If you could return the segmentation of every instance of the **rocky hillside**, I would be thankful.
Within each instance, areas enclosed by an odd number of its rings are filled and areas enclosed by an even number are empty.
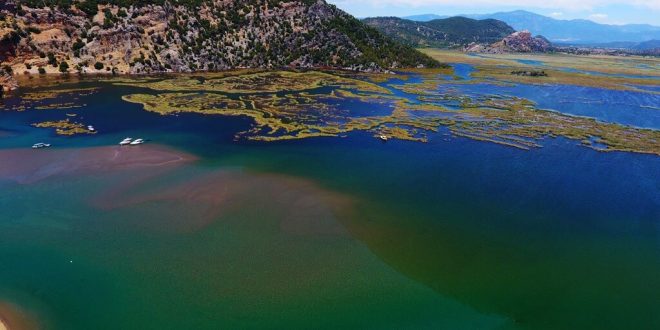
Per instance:
[[[458,48],[462,48],[471,43],[488,44],[496,42],[516,31],[504,22],[490,19],[484,20],[477,20],[461,17],[454,17],[421,22],[393,17],[377,17],[362,20],[367,24],[379,30],[394,39],[415,47]]]
[[[553,47],[548,40],[541,36],[534,37],[529,31],[519,31],[512,34],[495,43],[489,44],[480,44],[474,43],[466,47],[464,51],[471,52],[498,53],[528,53],[532,52],[537,53],[543,53],[553,50]]]
[[[402,67],[435,67],[441,64],[409,47],[394,41],[323,0],[282,1],[278,0],[4,0],[0,7],[0,60],[4,74],[82,73],[121,73],[184,72],[204,70],[220,70],[233,68],[328,67],[365,71],[380,71]]]

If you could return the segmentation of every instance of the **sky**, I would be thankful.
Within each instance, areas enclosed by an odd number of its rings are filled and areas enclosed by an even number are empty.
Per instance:
[[[649,24],[660,26],[660,0],[326,0],[331,3],[359,18],[374,16],[404,16],[422,14],[455,15],[462,14],[482,14],[502,11],[521,10],[526,10],[558,19],[588,19],[599,23],[610,24]]]

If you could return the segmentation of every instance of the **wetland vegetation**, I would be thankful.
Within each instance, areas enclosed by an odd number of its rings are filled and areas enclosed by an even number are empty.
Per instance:
[[[186,113],[226,116],[246,116],[253,120],[251,129],[235,133],[235,139],[271,141],[321,137],[336,137],[357,131],[367,131],[376,137],[384,135],[397,139],[426,142],[429,136],[445,128],[455,135],[525,149],[543,147],[542,139],[562,137],[579,141],[582,145],[602,151],[627,151],[660,155],[660,131],[564,113],[559,109],[542,109],[531,99],[494,92],[477,94],[465,93],[460,89],[484,85],[500,86],[561,84],[634,91],[657,96],[657,91],[646,89],[642,86],[659,86],[660,81],[651,75],[645,78],[631,75],[630,66],[624,62],[618,64],[623,73],[613,72],[611,67],[606,68],[608,75],[596,77],[581,71],[569,72],[558,67],[528,68],[525,64],[503,56],[484,59],[466,76],[449,69],[423,69],[403,71],[396,74],[369,74],[338,71],[283,71],[241,70],[201,74],[105,78],[105,82],[116,86],[140,88],[143,92],[122,95],[124,101],[141,104],[146,111],[167,115]],[[85,106],[81,99],[98,92],[98,86],[75,89],[66,87],[26,90],[18,104],[4,105],[9,109],[69,109]],[[84,124],[73,122],[62,113],[60,119],[36,123],[36,127],[55,128],[59,135],[87,134]],[[471,56],[451,53],[450,60],[475,61]],[[531,74],[510,74],[516,72],[551,72],[541,80]],[[598,66],[599,59],[592,59],[592,69]],[[561,59],[551,58],[552,63],[564,63]],[[585,65],[583,60],[574,66],[581,67]],[[654,105],[647,105],[650,112]]]

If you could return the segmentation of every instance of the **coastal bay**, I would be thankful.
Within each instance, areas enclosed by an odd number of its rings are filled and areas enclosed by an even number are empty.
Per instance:
[[[496,68],[504,63],[453,53],[452,69],[401,70],[393,74],[370,74],[335,71],[248,71],[150,76],[82,77],[34,78],[1,101],[0,115],[0,264],[0,299],[26,312],[45,329],[175,328],[301,328],[322,324],[330,328],[434,327],[455,329],[602,328],[657,328],[660,319],[654,311],[660,289],[656,223],[660,213],[660,142],[654,71],[621,63],[625,70],[606,73],[640,76],[604,78],[603,83],[583,83],[585,72],[545,77],[518,77]],[[93,124],[97,133],[64,135],[46,123],[68,119],[84,129]],[[544,69],[507,58],[511,71]],[[146,139],[143,145],[118,146],[125,137]],[[50,142],[51,148],[30,149],[35,142]],[[5,304],[0,304],[0,318],[5,319]],[[596,58],[589,71],[604,63]],[[518,59],[548,61],[526,55]],[[597,102],[607,94],[608,104]]]

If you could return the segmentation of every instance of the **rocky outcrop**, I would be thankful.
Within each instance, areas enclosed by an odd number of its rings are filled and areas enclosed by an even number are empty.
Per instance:
[[[136,0],[131,6],[125,6],[130,0],[97,2],[123,5],[96,5],[97,1],[60,0],[61,5],[37,8],[41,1],[18,1],[15,9],[2,9],[0,27],[0,62],[12,69],[14,74],[67,73],[124,73],[137,74],[159,72],[183,72],[240,68],[322,67],[351,68],[368,71],[384,71],[396,67],[439,66],[437,62],[409,47],[397,43],[324,1],[220,0],[185,1],[160,1]]]
[[[489,45],[479,44],[471,44],[465,48],[465,52],[497,53],[544,53],[552,50],[553,48],[550,42],[542,36],[538,36],[534,37],[529,31],[518,31],[504,38],[500,41]]]
[[[529,31],[520,31],[512,34],[506,37],[499,43],[503,47],[509,51],[514,52],[546,52],[550,50],[552,46],[548,40],[541,36],[533,37]]]
[[[4,93],[2,92],[10,91],[15,89],[19,87],[16,81],[12,75],[5,72],[1,72],[3,73],[0,73],[0,98]]]

